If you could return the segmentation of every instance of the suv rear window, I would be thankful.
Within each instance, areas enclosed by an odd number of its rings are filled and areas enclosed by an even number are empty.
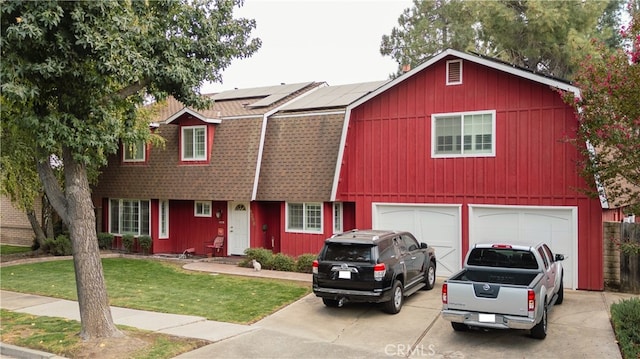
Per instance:
[[[324,260],[331,261],[367,262],[370,262],[372,257],[372,246],[368,245],[342,244],[336,243],[332,243],[327,246],[324,258]]]

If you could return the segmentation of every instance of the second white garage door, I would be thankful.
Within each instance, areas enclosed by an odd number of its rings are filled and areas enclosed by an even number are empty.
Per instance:
[[[565,288],[575,288],[577,284],[577,207],[541,207],[469,205],[470,228],[469,233],[470,246],[477,243],[486,242],[500,242],[509,243],[515,241],[534,245],[540,242],[548,243],[553,253],[563,253],[566,258],[563,263]]]
[[[462,206],[458,205],[442,206],[444,205],[404,204],[374,203],[372,210],[372,223],[374,229],[397,230],[403,230],[411,232],[417,239],[430,245],[436,250],[437,268],[437,276],[448,277],[455,272],[460,269],[461,223],[460,219]]]

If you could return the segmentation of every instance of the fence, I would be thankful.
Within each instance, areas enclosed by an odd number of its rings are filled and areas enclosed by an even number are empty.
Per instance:
[[[620,248],[630,247],[640,248],[640,224],[636,223],[604,222],[604,280],[605,289],[612,290],[617,290],[629,293],[640,293],[640,254],[630,254]]]

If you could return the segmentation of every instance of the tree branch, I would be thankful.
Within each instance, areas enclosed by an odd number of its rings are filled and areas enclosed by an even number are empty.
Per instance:
[[[142,80],[132,84],[118,91],[117,96],[121,99],[125,99],[141,90],[147,86],[151,83],[150,79],[146,78]]]
[[[69,225],[69,219],[67,210],[68,206],[66,198],[58,181],[54,173],[48,160],[37,163],[37,170],[45,191],[50,203],[65,224]]]

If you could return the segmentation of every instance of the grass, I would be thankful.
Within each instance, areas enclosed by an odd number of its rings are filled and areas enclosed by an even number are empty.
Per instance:
[[[278,280],[188,272],[178,267],[176,263],[142,259],[106,258],[102,262],[110,305],[115,306],[169,313],[201,316],[211,320],[245,324],[254,322],[309,293],[311,289],[309,284]],[[72,300],[77,300],[74,271],[72,260],[62,260],[4,267],[0,273],[0,287],[5,290],[42,295]]]
[[[623,359],[633,359],[640,358],[640,326],[637,324],[640,323],[640,298],[632,298],[630,299],[621,301],[611,305],[611,319],[618,344],[620,348]]]
[[[0,254],[3,255],[15,254],[31,252],[31,248],[30,247],[22,246],[8,245],[4,244],[0,244]]]

